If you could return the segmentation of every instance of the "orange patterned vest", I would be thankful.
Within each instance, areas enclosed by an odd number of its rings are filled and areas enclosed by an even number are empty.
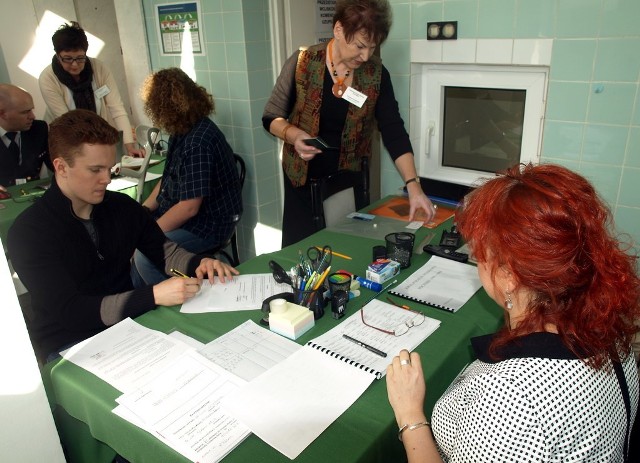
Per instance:
[[[368,96],[361,109],[350,103],[342,135],[339,159],[339,169],[360,170],[360,158],[371,155],[371,142],[375,119],[375,106],[379,94],[382,69],[380,58],[373,55],[367,62],[362,64],[353,74],[352,88]],[[297,98],[288,121],[315,137],[319,134],[320,108],[322,103],[326,53],[326,44],[318,44],[300,52],[295,73],[295,81]],[[295,155],[293,145],[284,143],[282,167],[294,186],[301,186],[306,183],[308,163]]]

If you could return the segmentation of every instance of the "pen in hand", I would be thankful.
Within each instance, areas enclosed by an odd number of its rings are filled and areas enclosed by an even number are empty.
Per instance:
[[[177,270],[172,268],[170,271],[174,276],[182,278],[190,278],[190,277],[183,273]]]
[[[380,350],[365,343],[343,333],[343,337],[348,340],[374,353],[375,354],[384,358],[388,357],[386,353]]]

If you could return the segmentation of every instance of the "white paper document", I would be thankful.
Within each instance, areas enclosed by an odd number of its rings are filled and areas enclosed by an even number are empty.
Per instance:
[[[255,434],[268,444],[289,458],[294,459],[334,421],[353,404],[374,380],[374,376],[328,355],[309,346],[304,346],[286,359],[228,396],[223,403],[224,408],[241,421]]]
[[[248,320],[236,328],[212,341],[198,351],[202,355],[226,370],[247,381],[252,380],[289,356],[303,346],[259,326],[255,322]]]
[[[256,435],[289,458],[294,459],[334,421],[355,402],[375,379],[383,376],[389,363],[404,348],[412,350],[438,328],[440,321],[374,299],[365,306],[366,322],[372,325],[390,331],[405,323],[410,323],[417,318],[423,320],[420,324],[411,328],[401,336],[394,336],[366,326],[357,312],[323,335],[314,339],[288,357],[242,387],[224,400],[223,405],[234,416],[239,419]],[[342,334],[347,334],[388,355],[383,357],[345,339]]]
[[[236,390],[244,381],[232,375],[193,351],[189,351],[150,381],[139,388],[121,396],[117,400],[120,404],[138,417],[143,424],[143,429],[151,430],[161,437],[163,441],[193,461],[201,463],[214,463],[219,461],[251,433],[244,425],[221,408],[221,399]]]
[[[64,354],[64,358],[89,371],[122,392],[130,391],[147,381],[165,368],[191,347],[177,339],[158,331],[147,328],[128,318],[104,331],[71,348]]]
[[[276,283],[271,273],[259,274],[238,275],[222,284],[216,280],[213,285],[205,279],[198,294],[184,303],[181,308],[181,313],[195,313],[220,312],[246,310],[259,310],[264,299],[279,293],[292,291],[290,285]]]
[[[118,176],[112,179],[111,183],[106,188],[111,191],[119,191],[128,188],[133,187],[138,185],[138,179],[133,177],[122,176]],[[162,177],[162,174],[147,172],[145,176],[145,182],[151,181]]]

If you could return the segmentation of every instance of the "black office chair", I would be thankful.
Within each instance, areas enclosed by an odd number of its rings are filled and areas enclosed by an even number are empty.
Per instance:
[[[340,170],[328,176],[316,179],[310,179],[311,197],[311,205],[313,221],[316,230],[320,230],[325,228],[326,224],[324,208],[324,201],[335,194],[353,187],[355,204],[355,209],[358,210],[370,204],[369,179],[369,157],[363,157],[361,163],[361,171]]]
[[[212,250],[205,252],[205,254],[216,254],[224,256],[228,263],[235,267],[240,264],[239,252],[238,249],[237,226],[241,218],[240,214],[234,216],[233,221],[234,226],[233,231],[229,238],[220,246]],[[241,156],[234,153],[235,160],[238,171],[241,189],[242,190],[244,184],[246,173],[246,166]],[[231,256],[226,249],[231,245]]]

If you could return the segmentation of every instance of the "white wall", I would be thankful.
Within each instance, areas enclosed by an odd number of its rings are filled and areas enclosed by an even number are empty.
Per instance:
[[[0,351],[2,358],[2,378],[0,382],[0,461],[65,463],[65,460],[43,385],[35,356],[18,301],[5,255],[0,251],[0,292],[2,296],[0,316]]]

